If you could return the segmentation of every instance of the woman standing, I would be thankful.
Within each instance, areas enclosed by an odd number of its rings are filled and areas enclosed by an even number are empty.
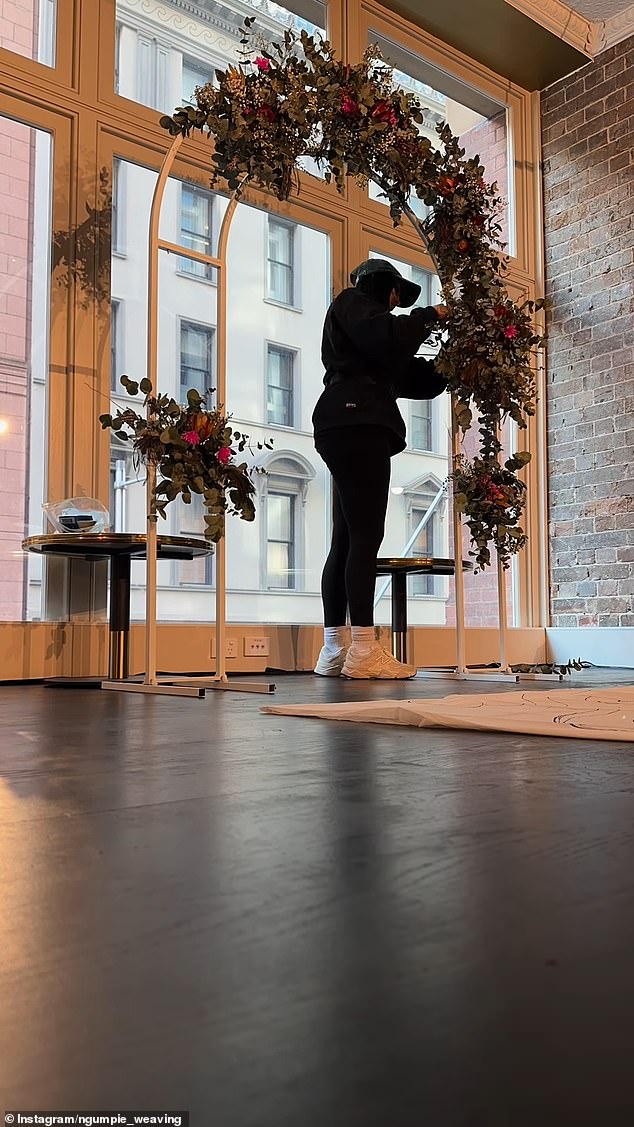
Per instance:
[[[446,381],[436,373],[433,362],[416,356],[420,345],[447,314],[444,305],[413,309],[407,317],[392,316],[394,307],[411,307],[420,295],[420,287],[407,279],[388,261],[373,258],[360,264],[350,275],[352,286],[339,293],[326,313],[322,342],[322,359],[325,369],[324,388],[313,413],[315,447],[333,477],[333,520],[331,548],[323,570],[324,644],[314,671],[320,675],[367,679],[403,679],[415,676],[415,668],[395,660],[375,639],[374,600],[377,555],[383,538],[389,491],[391,457],[405,448],[405,424],[396,402],[397,398],[433,399],[446,390]],[[353,645],[345,651],[346,619],[349,613]]]

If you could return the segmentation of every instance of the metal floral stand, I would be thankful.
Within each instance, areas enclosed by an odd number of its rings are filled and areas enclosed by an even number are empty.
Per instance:
[[[149,464],[146,491],[147,521],[147,547],[145,673],[143,681],[120,681],[104,680],[101,685],[103,689],[151,694],[203,697],[206,689],[259,693],[272,693],[276,687],[272,682],[228,681],[225,662],[226,624],[226,553],[225,536],[216,545],[216,607],[215,626],[216,648],[216,671],[213,677],[157,677],[157,516],[155,502],[156,466]],[[213,257],[159,238],[159,228],[162,202],[171,170],[184,138],[181,134],[175,138],[162,163],[153,194],[149,225],[148,255],[147,376],[155,387],[158,364],[159,256],[161,250],[217,268],[218,274],[217,297],[217,404],[226,403],[227,321],[227,250],[230,227],[238,202],[236,196],[231,198],[223,218],[219,234],[218,257]]]
[[[420,670],[417,674],[417,679],[438,679],[472,680],[484,682],[518,682],[519,676],[510,669],[507,658],[507,643],[508,621],[506,601],[506,580],[505,573],[499,555],[497,561],[498,626],[499,644],[499,668],[493,669],[488,668],[478,669],[469,668],[466,663],[464,577],[462,563],[462,518],[454,503],[453,514],[454,571],[456,618],[456,666],[451,670]],[[452,466],[455,471],[460,453],[460,431],[457,421],[454,396],[451,395],[451,409]]]

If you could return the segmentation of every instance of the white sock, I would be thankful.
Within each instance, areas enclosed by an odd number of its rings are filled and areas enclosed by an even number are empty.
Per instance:
[[[357,626],[351,626],[352,642],[351,651],[356,656],[364,656],[372,651],[376,644],[375,626],[369,626],[363,627]]]
[[[324,628],[324,647],[331,653],[336,654],[346,647],[346,626],[338,626]]]

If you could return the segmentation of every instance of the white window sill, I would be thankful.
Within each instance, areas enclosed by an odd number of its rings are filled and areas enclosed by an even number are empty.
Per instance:
[[[263,297],[264,304],[268,304],[287,311],[299,314],[303,314],[303,310],[301,307],[290,304],[268,297]]]
[[[256,424],[262,426],[286,433],[295,433],[293,434],[302,433],[293,425],[289,425],[272,422],[267,420],[266,424]]]
[[[408,446],[404,453],[409,453],[435,459],[440,460],[446,463],[448,459],[448,454],[442,454],[437,451],[430,450],[430,451],[421,450]]]
[[[175,272],[179,277],[209,286],[217,288],[217,280],[213,277],[209,278],[203,277],[205,276],[195,274],[186,270],[177,268]]]
[[[449,599],[449,595],[433,594],[414,594],[407,596],[421,602],[435,602],[446,603]],[[452,578],[450,577],[441,577],[444,578]],[[417,625],[415,624],[410,624],[411,625]]]

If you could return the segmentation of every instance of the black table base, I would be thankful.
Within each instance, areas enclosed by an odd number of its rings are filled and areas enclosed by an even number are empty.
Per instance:
[[[391,580],[391,608],[392,652],[396,660],[407,664],[407,633],[408,629],[407,606],[407,575],[422,574],[448,576],[455,574],[455,561],[445,558],[421,557],[379,557],[377,561],[376,572],[377,576],[389,576]],[[463,560],[463,571],[472,568],[471,563]]]

